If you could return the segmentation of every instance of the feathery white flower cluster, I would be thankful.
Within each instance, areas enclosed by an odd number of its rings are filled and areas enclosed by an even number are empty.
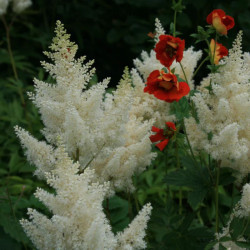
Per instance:
[[[21,223],[27,234],[38,249],[141,249],[147,247],[144,241],[145,231],[152,208],[150,204],[145,205],[138,215],[124,231],[114,235],[102,207],[104,199],[111,195],[117,190],[133,191],[132,176],[141,172],[149,165],[155,154],[151,152],[150,131],[154,120],[145,118],[137,109],[138,100],[136,99],[131,80],[135,78],[136,74],[130,75],[127,69],[117,89],[111,94],[104,95],[109,79],[89,88],[88,84],[96,70],[90,68],[93,62],[83,63],[85,58],[75,59],[77,46],[69,40],[70,36],[66,32],[62,24],[57,21],[56,35],[50,48],[53,51],[44,53],[52,60],[52,63],[42,62],[43,66],[55,80],[55,84],[49,84],[35,79],[35,93],[28,93],[39,110],[45,127],[42,131],[47,141],[38,141],[25,130],[16,126],[15,131],[25,149],[28,160],[37,167],[35,173],[40,179],[45,179],[50,186],[55,189],[56,194],[51,194],[44,190],[38,188],[34,195],[47,206],[53,215],[49,218],[35,210],[29,209],[29,220],[22,220]]]
[[[239,205],[240,209],[237,212],[238,216],[243,217],[245,217],[250,216],[250,183],[248,183],[243,186],[241,201],[240,199]]]
[[[56,147],[58,143],[58,137],[62,140],[65,145],[67,151],[72,158],[79,161],[81,166],[82,171],[88,167],[95,170],[96,181],[103,183],[109,180],[113,189],[131,191],[133,191],[132,176],[141,172],[150,164],[155,155],[151,150],[151,143],[149,138],[153,121],[152,119],[146,120],[136,111],[142,107],[137,108],[138,102],[135,96],[134,89],[129,81],[129,73],[125,74],[117,90],[110,94],[105,95],[105,90],[109,81],[107,78],[102,82],[87,89],[87,86],[96,69],[90,69],[93,61],[83,64],[84,58],[74,59],[77,49],[77,45],[69,41],[69,36],[64,29],[61,23],[58,21],[56,31],[57,35],[53,40],[51,48],[52,52],[44,53],[52,60],[53,64],[42,62],[43,66],[51,75],[56,80],[56,84],[49,84],[35,79],[35,94],[30,94],[31,99],[39,109],[45,127],[43,133],[49,143]],[[42,178],[45,170],[47,171],[53,164],[54,158],[51,152],[52,147],[44,142],[39,142],[33,138],[26,132],[19,129],[17,133],[24,147],[29,160],[37,166],[36,174]]]
[[[148,53],[144,51],[141,54],[141,60],[139,59],[135,59],[134,62],[135,67],[136,67],[139,72],[143,77],[144,81],[146,81],[150,73],[155,70],[160,70],[165,67],[156,59],[156,54],[154,50],[152,50]],[[194,88],[193,81],[193,74],[198,62],[200,59],[202,55],[202,51],[195,51],[194,52],[193,47],[191,47],[184,51],[183,56],[182,63],[189,85],[191,90],[192,89]],[[180,78],[185,79],[185,77],[181,68],[180,64],[175,61],[174,61],[171,67],[171,68],[175,69],[175,74],[178,74]],[[156,37],[155,41],[157,44],[158,40],[158,37],[163,34],[165,34],[165,32],[161,25],[159,20],[157,18],[156,20]]]
[[[203,80],[200,87],[198,88],[199,92],[195,94],[192,98],[198,114],[199,123],[196,123],[195,118],[186,119],[187,134],[193,147],[199,150],[204,150],[217,160],[221,160],[221,165],[233,168],[239,172],[238,179],[239,181],[250,172],[250,132],[249,128],[250,118],[250,67],[248,54],[243,55],[241,48],[242,32],[240,32],[235,41],[232,48],[229,52],[229,56],[221,61],[218,73],[211,74]]]
[[[217,241],[218,239],[219,241],[222,237],[229,236],[230,234],[230,225],[234,218],[237,217],[250,217],[250,184],[248,183],[244,185],[242,191],[242,197],[240,201],[238,202],[233,210],[232,214],[231,214],[226,226],[223,228],[221,233],[216,234]],[[228,241],[224,242],[221,242],[221,246],[222,245],[228,249],[235,250],[243,250],[247,248],[244,248],[240,247],[237,245],[232,241]],[[214,250],[218,250],[219,248],[219,244],[217,243],[214,248]],[[241,241],[246,241],[242,236],[240,240]]]
[[[13,12],[14,12],[18,14],[22,12],[26,9],[32,5],[32,1],[30,0],[0,0],[0,15],[1,15],[5,14],[10,3],[12,2],[12,8]]]
[[[44,215],[33,209],[28,210],[30,220],[22,219],[21,223],[25,231],[32,241],[35,246],[39,249],[94,249],[98,250],[107,249],[115,250],[126,249],[144,249],[146,245],[143,239],[145,235],[145,231],[151,210],[150,204],[145,205],[137,216],[124,231],[114,235],[107,219],[103,211],[102,205],[103,201],[110,191],[110,187],[109,183],[99,184],[93,182],[95,178],[94,170],[86,169],[83,174],[79,174],[80,166],[78,162],[74,163],[61,145],[53,152],[56,159],[54,163],[54,168],[48,172],[44,173],[48,184],[55,189],[56,194],[52,194],[42,189],[38,188],[35,194],[36,197],[47,206],[52,214],[51,219]]]

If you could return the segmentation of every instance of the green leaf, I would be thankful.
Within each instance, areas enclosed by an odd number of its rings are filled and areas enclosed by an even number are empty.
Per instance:
[[[246,242],[242,241],[235,241],[235,244],[239,246],[240,247],[248,249],[250,249],[250,241]]]
[[[193,210],[197,209],[199,204],[203,201],[208,191],[208,189],[207,188],[203,188],[201,189],[195,189],[192,191],[188,193],[188,202],[192,208]]]
[[[113,197],[109,199],[109,208],[110,220],[112,227],[112,228],[115,233],[119,231],[122,231],[129,223],[129,219],[128,214],[129,206],[128,201],[125,200],[117,196],[113,196]]]
[[[27,243],[28,241],[28,240],[18,220],[17,220],[10,216],[8,216],[5,214],[1,214],[0,217],[0,224],[3,228],[6,234],[8,234],[14,239],[19,242],[23,242]]]
[[[204,41],[208,39],[209,39],[211,33],[211,29],[205,30],[203,27],[199,26],[197,28],[197,33],[191,34],[190,36],[196,39],[196,42],[194,43],[200,43],[198,42]]]
[[[243,234],[245,226],[246,227],[247,222],[245,218],[241,218],[235,217],[230,224],[230,234],[233,240],[235,241]]]
[[[216,73],[220,67],[224,66],[222,65],[207,65],[207,68],[210,69],[211,73]]]
[[[171,114],[175,114],[176,118],[179,120],[181,120],[185,118],[188,118],[189,116],[190,107],[188,101],[186,97],[185,96],[182,98],[177,102],[176,101],[172,103],[171,104],[170,109]]]
[[[203,165],[199,165],[191,156],[184,156],[180,159],[183,167],[184,165],[185,169],[178,170],[173,172],[171,172],[166,176],[165,180],[167,184],[172,185],[179,186],[183,186],[191,188],[191,190],[189,194],[188,195],[188,201],[190,205],[195,210],[198,206],[204,199],[207,193],[211,187],[212,185],[207,168]]]
[[[181,12],[179,13],[183,12],[181,11],[185,9],[185,7],[186,6],[182,5],[182,0],[178,0],[178,2],[177,2],[174,0],[171,8],[175,11],[177,12]]]
[[[226,250],[228,249],[221,244],[219,244],[219,250]]]

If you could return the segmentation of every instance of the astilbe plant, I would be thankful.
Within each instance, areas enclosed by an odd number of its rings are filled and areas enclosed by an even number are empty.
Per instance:
[[[165,154],[174,145],[177,166],[177,170],[168,173],[165,180],[167,184],[188,188],[187,202],[195,212],[209,193],[211,184],[214,192],[214,214],[215,240],[208,243],[207,248],[223,249],[228,246],[235,250],[248,245],[246,218],[249,218],[250,195],[247,177],[250,171],[249,166],[249,108],[250,58],[249,53],[242,54],[241,45],[242,34],[240,31],[230,51],[217,40],[234,27],[234,19],[221,10],[215,10],[207,16],[207,30],[199,26],[198,33],[191,35],[199,42],[205,41],[207,45],[206,56],[199,66],[195,69],[202,55],[202,51],[195,51],[192,46],[185,51],[185,40],[176,36],[176,17],[172,29],[172,34],[166,34],[159,20],[156,18],[156,32],[153,36],[156,47],[149,53],[143,52],[140,59],[134,59],[135,68],[130,71],[126,68],[116,90],[111,93],[105,93],[109,79],[90,87],[88,85],[96,70],[91,68],[93,61],[85,63],[85,57],[75,59],[77,47],[70,39],[62,24],[57,22],[56,35],[51,46],[51,52],[44,52],[53,63],[42,62],[43,66],[56,81],[51,84],[35,79],[35,93],[29,93],[30,97],[38,108],[45,127],[42,132],[47,141],[38,141],[22,128],[16,127],[16,132],[26,152],[28,160],[37,166],[35,174],[55,189],[56,193],[52,194],[39,188],[35,196],[46,205],[52,214],[51,219],[31,208],[28,213],[31,220],[21,220],[22,226],[37,248],[42,249],[139,249],[147,247],[144,239],[151,208],[150,204],[145,205],[125,231],[114,234],[102,206],[105,199],[112,196],[115,192],[124,191],[130,193],[134,191],[133,177],[143,172],[156,156],[151,150],[152,143]],[[226,225],[220,231],[219,208],[219,196],[220,174],[222,167],[228,167],[234,170],[229,179],[237,178],[235,184],[243,186],[242,197],[233,210]],[[194,78],[205,62],[211,62],[208,66],[211,72],[201,82],[200,86],[194,87]],[[180,187],[178,194],[180,216],[183,208],[183,191]],[[185,147],[179,152],[179,143],[185,136]],[[240,234],[235,233],[240,224],[245,225]],[[175,17],[181,5],[174,5]],[[181,151],[184,160],[179,159]]]

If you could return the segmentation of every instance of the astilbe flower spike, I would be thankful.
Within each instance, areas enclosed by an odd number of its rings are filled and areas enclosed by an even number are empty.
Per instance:
[[[171,73],[165,73],[164,71],[154,70],[149,76],[147,79],[146,85],[148,85],[144,88],[144,92],[148,92],[149,94],[153,94],[157,99],[163,100],[167,102],[179,101],[181,98],[189,93],[190,89],[187,83],[185,82],[178,82],[176,76],[170,72]]]
[[[208,24],[211,24],[216,30],[219,34],[223,35],[227,35],[227,32],[228,30],[233,28],[235,24],[234,19],[233,17],[226,15],[224,11],[220,9],[215,9],[208,15],[206,20]]]
[[[166,122],[166,129],[161,129],[154,126],[152,128],[152,132],[156,132],[156,134],[155,135],[151,135],[150,138],[151,142],[154,142],[161,141],[154,146],[158,147],[162,152],[165,147],[166,147],[169,142],[169,141],[174,135],[176,131],[176,128],[174,123],[172,122]]]
[[[223,57],[228,55],[228,51],[226,47],[221,44],[216,42],[216,44],[214,39],[211,39],[210,45],[210,49],[214,63],[214,64],[218,64],[220,59],[224,58]]]
[[[156,55],[156,57],[161,63],[162,64],[168,68],[169,68],[175,59],[178,63],[182,60],[183,56],[183,52],[185,47],[185,41],[180,39],[181,38],[170,36],[172,35],[160,35],[159,37],[159,41],[156,45],[155,49]]]

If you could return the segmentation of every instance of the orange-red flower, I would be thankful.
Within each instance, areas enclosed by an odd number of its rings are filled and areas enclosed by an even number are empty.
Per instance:
[[[150,138],[151,142],[154,142],[161,141],[155,145],[157,147],[162,151],[167,145],[169,141],[174,135],[176,131],[176,128],[174,123],[170,122],[166,122],[166,129],[161,129],[154,126],[153,126],[151,131],[156,133],[155,135],[151,135]]]
[[[224,11],[220,9],[215,9],[208,15],[206,20],[208,24],[210,24],[215,28],[217,32],[223,35],[227,35],[227,31],[232,28],[233,28],[235,24],[234,19],[233,17],[226,15]]]
[[[221,44],[216,42],[216,48],[215,45],[215,40],[213,39],[211,39],[210,45],[210,49],[212,57],[214,61],[214,64],[218,64],[220,59],[223,58],[223,57],[228,55],[228,51],[226,47],[225,47]]]
[[[150,73],[149,77],[147,79],[146,85],[148,85],[144,88],[144,92],[149,92],[147,93],[152,94],[157,98],[164,101],[168,102],[179,101],[181,98],[189,93],[190,89],[187,83],[185,82],[179,82],[178,83],[177,78],[174,74],[170,73],[165,73],[164,71],[154,70],[154,71]]]
[[[159,41],[156,45],[155,49],[154,49],[156,53],[156,57],[161,63],[162,64],[167,67],[170,67],[174,60],[178,62],[182,61],[183,55],[183,51],[185,47],[185,41],[180,39],[181,38],[170,36],[172,35],[160,35],[159,37]]]

